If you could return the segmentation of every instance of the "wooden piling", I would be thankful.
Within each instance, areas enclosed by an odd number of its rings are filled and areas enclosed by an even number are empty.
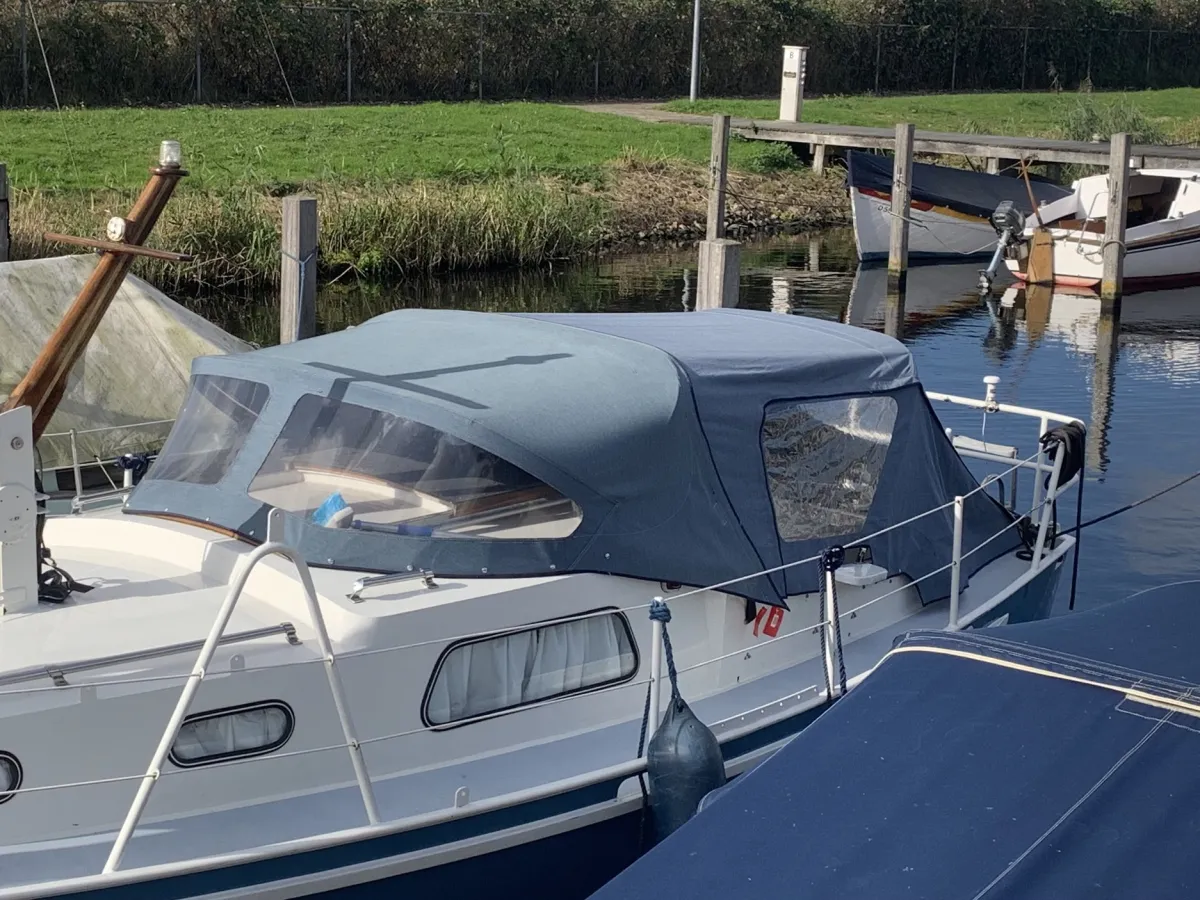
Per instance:
[[[730,308],[737,307],[739,299],[740,263],[740,244],[736,241],[725,238],[701,241],[699,249],[699,264],[696,309]]]
[[[6,165],[0,162],[0,263],[8,262],[10,258],[10,209]]]
[[[812,170],[816,175],[822,175],[825,169],[827,145],[823,143],[813,145]]]
[[[903,290],[906,281],[908,254],[913,146],[915,126],[909,123],[898,123],[895,132],[895,151],[891,200],[891,229],[889,251],[888,273],[889,290]]]
[[[1122,292],[1124,256],[1125,252],[1126,216],[1128,200],[1130,149],[1130,136],[1126,133],[1113,134],[1110,143],[1110,163],[1108,179],[1109,199],[1102,252],[1103,265],[1101,288],[1102,308],[1118,303]]]
[[[708,214],[705,240],[700,243],[696,301],[696,309],[734,307],[738,305],[740,270],[740,244],[726,238],[725,218],[727,182],[727,159],[730,128],[730,116],[718,114],[713,116]]]
[[[294,195],[283,198],[281,283],[280,304],[280,343],[287,343],[314,336],[316,328],[316,290],[318,230],[317,202],[314,197]]]
[[[725,237],[725,223],[727,172],[727,161],[730,126],[730,115],[715,114],[713,118],[710,163],[709,195],[706,236],[709,241]]]

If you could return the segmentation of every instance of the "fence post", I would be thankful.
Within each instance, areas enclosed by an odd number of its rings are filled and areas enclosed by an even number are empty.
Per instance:
[[[280,343],[287,343],[314,336],[316,328],[316,280],[318,233],[317,202],[314,197],[291,195],[283,199],[281,291],[280,296]]]
[[[875,62],[874,85],[874,91],[875,95],[879,95],[880,91],[880,78],[881,58],[882,36],[883,25],[880,24],[877,29],[876,56]]]
[[[594,99],[598,101],[599,93],[600,65],[598,54],[594,61],[594,70],[593,89]]]
[[[698,100],[700,53],[700,17],[701,11],[700,0],[694,0],[691,68],[690,77],[690,100],[694,103]]]
[[[1027,57],[1029,33],[1029,25],[1023,27],[1023,42],[1022,61],[1021,84],[1021,90],[1024,91],[1026,87]]]
[[[957,51],[958,53],[958,30],[956,26],[953,35],[952,66],[950,89],[952,93],[956,88]]]
[[[202,75],[201,42],[201,15],[202,7],[199,0],[193,0],[194,5],[193,22],[193,32],[195,67],[195,76],[194,83],[196,104],[202,102]]]
[[[1130,151],[1130,136],[1126,133],[1118,133],[1111,136],[1110,151],[1110,165],[1108,177],[1109,200],[1105,226],[1105,233],[1102,251],[1103,265],[1101,291],[1102,308],[1118,303],[1122,292],[1123,266],[1125,251],[1126,216],[1128,196]]]
[[[352,46],[352,26],[351,13],[347,10],[343,15],[343,20],[345,36],[346,70],[346,99],[347,103],[352,103],[352,75],[353,69]]]
[[[20,7],[20,61],[22,76],[22,105],[27,107],[29,103],[29,77],[28,54],[28,6],[29,0],[21,0]]]
[[[903,291],[906,286],[911,193],[912,154],[915,126],[910,123],[898,123],[895,130],[895,150],[893,179],[891,195],[891,229],[889,251],[888,274],[889,289]]]
[[[1146,87],[1150,89],[1151,83],[1151,66],[1154,29],[1149,29],[1148,34],[1147,54],[1146,63]]]
[[[482,101],[484,97],[483,79],[484,69],[484,14],[480,13],[478,17],[478,100]]]
[[[696,308],[736,307],[738,303],[740,268],[740,244],[726,238],[725,220],[727,183],[727,159],[730,128],[730,115],[715,114],[713,118],[710,164],[710,183],[706,238],[700,245]]]
[[[8,262],[10,258],[10,208],[6,167],[5,163],[0,163],[0,263]]]

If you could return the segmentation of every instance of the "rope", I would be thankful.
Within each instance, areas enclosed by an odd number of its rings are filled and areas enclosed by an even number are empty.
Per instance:
[[[1064,535],[1079,532],[1093,525],[1107,520],[1160,497],[1200,477],[1200,471],[1197,471],[1170,485],[1148,496],[1125,505],[1060,533]]]
[[[650,605],[649,618],[662,624],[662,637],[669,679],[671,684],[671,701],[676,702],[682,699],[678,689],[678,679],[667,625],[671,620],[670,608],[665,601],[656,598]]]

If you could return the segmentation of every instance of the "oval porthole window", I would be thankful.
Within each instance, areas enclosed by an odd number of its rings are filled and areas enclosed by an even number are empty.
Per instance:
[[[294,728],[294,716],[290,707],[281,701],[269,701],[260,703],[214,710],[189,716],[181,726],[170,754],[170,761],[177,766],[184,767],[200,766],[269,753],[282,747],[289,739]]]
[[[4,803],[12,798],[20,787],[23,775],[21,764],[15,756],[8,752],[0,751],[0,803]]]

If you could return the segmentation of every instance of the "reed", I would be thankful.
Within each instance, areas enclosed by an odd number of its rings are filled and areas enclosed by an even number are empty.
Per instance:
[[[610,222],[611,208],[599,198],[573,186],[549,180],[503,179],[486,183],[419,183],[352,187],[319,184],[312,192],[318,199],[321,224],[321,268],[326,277],[349,273],[373,277],[442,270],[466,270],[509,265],[534,265],[587,252],[597,246]],[[281,199],[249,188],[221,192],[180,189],[158,224],[150,245],[192,254],[197,260],[184,266],[140,259],[135,265],[136,273],[167,289],[191,291],[275,282],[279,273]],[[40,237],[44,230],[95,236],[107,216],[122,213],[133,201],[133,192],[124,190],[79,193],[17,188],[12,195],[14,258],[54,255],[70,250],[49,245]]]

